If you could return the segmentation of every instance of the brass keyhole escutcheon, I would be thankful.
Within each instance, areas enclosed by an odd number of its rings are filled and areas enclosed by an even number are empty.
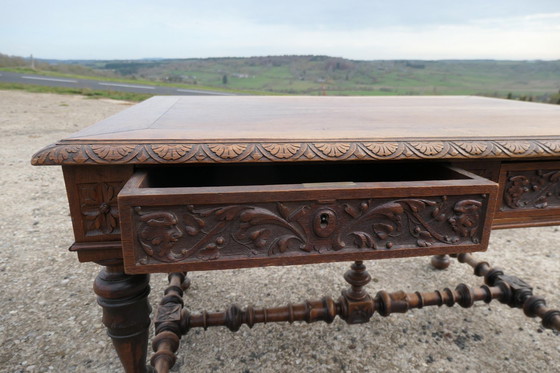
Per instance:
[[[323,238],[329,237],[335,231],[337,223],[337,219],[335,211],[326,208],[319,211],[315,214],[313,225],[313,228],[316,235]]]

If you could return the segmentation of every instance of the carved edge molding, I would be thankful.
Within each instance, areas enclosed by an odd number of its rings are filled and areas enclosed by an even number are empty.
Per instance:
[[[403,159],[504,159],[522,157],[560,157],[560,139],[548,140],[437,141],[410,141],[310,142],[279,142],[213,143],[205,144],[189,143],[129,144],[53,144],[36,153],[32,158],[32,165],[107,164],[160,164],[245,162],[339,160],[380,160]]]

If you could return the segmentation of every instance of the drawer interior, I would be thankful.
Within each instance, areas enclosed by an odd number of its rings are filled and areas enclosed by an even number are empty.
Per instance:
[[[142,187],[155,188],[200,187],[232,186],[281,185],[285,184],[344,183],[379,182],[405,182],[443,180],[463,180],[475,177],[455,169],[447,167],[443,164],[429,165],[414,163],[384,164],[352,163],[306,163],[302,164],[262,164],[194,165],[174,167],[156,167],[147,169],[147,176]]]

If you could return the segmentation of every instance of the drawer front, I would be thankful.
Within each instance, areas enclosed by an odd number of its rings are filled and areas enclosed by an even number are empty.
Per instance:
[[[526,162],[522,163],[503,163],[500,172],[500,189],[501,203],[496,215],[495,223],[496,227],[516,227],[560,224],[560,162]]]
[[[405,182],[312,184],[308,185],[193,188],[145,188],[146,174],[138,174],[131,179],[119,196],[125,266],[128,273],[183,271],[313,263],[335,261],[375,259],[477,251],[486,249],[497,188],[497,184],[472,175],[476,179]]]

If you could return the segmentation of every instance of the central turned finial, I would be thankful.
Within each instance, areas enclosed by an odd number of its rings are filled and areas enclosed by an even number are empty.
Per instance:
[[[371,281],[371,277],[367,271],[363,261],[356,261],[351,265],[351,269],[344,274],[344,278],[351,286],[349,289],[343,290],[339,302],[342,311],[340,317],[345,320],[348,324],[367,323],[372,316],[375,310],[373,299],[366,291],[364,287]]]

